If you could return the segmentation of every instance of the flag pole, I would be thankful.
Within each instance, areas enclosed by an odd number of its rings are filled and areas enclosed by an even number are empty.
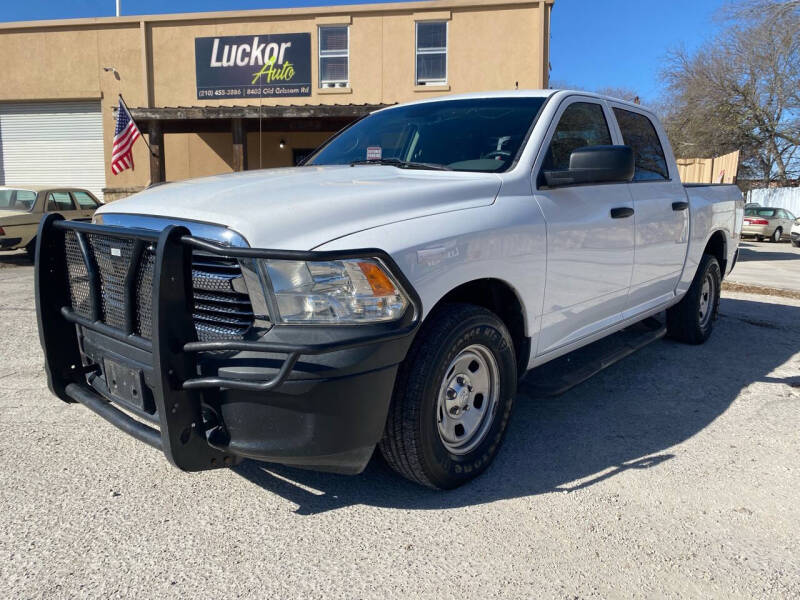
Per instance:
[[[128,113],[131,120],[135,124],[137,129],[141,132],[141,131],[133,118],[121,93],[118,95],[120,100],[122,104],[125,108]],[[141,138],[149,149],[151,156],[158,158],[160,156],[155,152],[154,152],[148,141],[145,138],[142,134]]]

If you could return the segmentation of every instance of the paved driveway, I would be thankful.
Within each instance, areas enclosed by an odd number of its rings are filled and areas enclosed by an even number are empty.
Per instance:
[[[800,293],[800,249],[787,242],[775,243],[746,240],[740,244],[739,260],[728,280],[739,284],[761,286],[792,291]]]
[[[449,493],[432,492],[400,479],[377,459],[358,477],[335,476],[249,462],[233,470],[188,474],[173,469],[159,453],[116,430],[83,407],[60,403],[46,390],[32,300],[32,268],[15,265],[0,269],[0,572],[3,596],[19,598],[131,597],[146,598],[426,598],[589,597],[784,598],[800,596],[800,468],[800,300],[726,293],[713,337],[705,346],[694,347],[661,340],[558,398],[541,400],[520,393],[503,450],[486,474],[468,486]]]

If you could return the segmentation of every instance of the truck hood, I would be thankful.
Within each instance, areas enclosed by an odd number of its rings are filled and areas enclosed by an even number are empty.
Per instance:
[[[496,174],[401,169],[392,166],[366,165],[362,166],[314,166],[261,170],[215,176],[157,186],[100,208],[96,214],[118,213],[157,216],[224,225],[240,233],[252,247],[298,250],[308,250],[339,237],[378,226],[428,215],[492,204],[500,188],[502,179]]]

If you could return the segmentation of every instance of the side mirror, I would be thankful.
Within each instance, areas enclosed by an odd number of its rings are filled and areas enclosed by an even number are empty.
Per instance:
[[[578,148],[570,154],[569,170],[549,171],[543,172],[546,184],[551,187],[581,184],[619,182],[630,182],[633,178],[635,170],[634,156],[631,147],[622,145],[605,145],[601,146],[589,146]]]

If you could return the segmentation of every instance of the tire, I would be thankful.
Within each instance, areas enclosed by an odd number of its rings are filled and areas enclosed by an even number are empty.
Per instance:
[[[707,340],[713,330],[713,321],[718,317],[718,311],[722,278],[719,264],[715,256],[704,254],[688,292],[680,302],[667,310],[667,333],[670,338],[689,344],[702,344]]]
[[[28,256],[31,260],[35,260],[36,246],[36,238],[34,238],[25,246],[25,250]]]
[[[800,248],[800,240],[792,240],[792,244],[795,248],[796,247]]]
[[[755,236],[755,240],[758,242],[763,242],[764,239],[763,236]]]
[[[399,369],[385,430],[379,448],[389,466],[409,480],[437,489],[453,489],[475,478],[487,468],[498,452],[510,415],[516,390],[517,374],[514,346],[507,328],[495,314],[481,307],[454,303],[438,307],[427,318]]]
[[[778,226],[770,237],[770,241],[774,243],[778,243],[781,241],[782,235],[782,228],[779,227]]]

